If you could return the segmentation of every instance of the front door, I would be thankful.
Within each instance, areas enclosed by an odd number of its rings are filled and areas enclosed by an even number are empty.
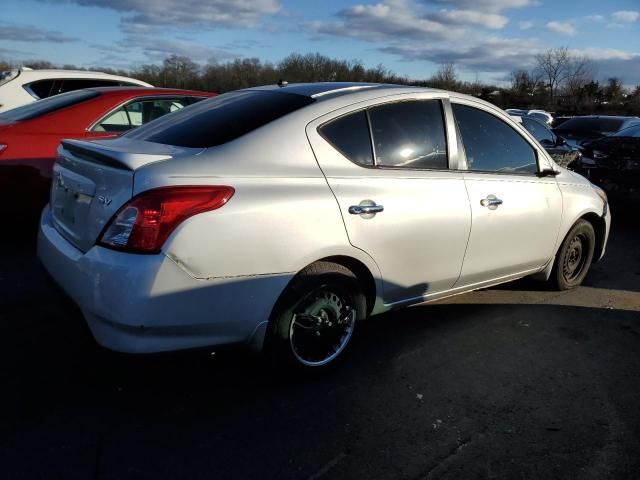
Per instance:
[[[458,286],[467,286],[541,268],[552,258],[560,226],[562,211],[562,199],[560,190],[554,176],[540,177],[536,149],[518,132],[497,116],[486,110],[467,105],[453,103],[452,107],[464,148],[467,164],[467,171],[464,176],[472,211],[472,229]]]

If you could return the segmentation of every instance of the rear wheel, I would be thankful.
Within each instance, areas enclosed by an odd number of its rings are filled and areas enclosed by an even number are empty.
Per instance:
[[[550,280],[557,289],[562,290],[567,290],[579,286],[586,276],[591,265],[595,247],[595,234],[592,224],[585,220],[579,220],[572,228],[565,238],[557,254]]]
[[[364,318],[366,314],[366,301],[360,285],[353,272],[340,265],[327,262],[319,262],[304,269],[292,281],[277,304],[271,319],[265,347],[266,352],[276,363],[278,367],[300,371],[318,371],[326,369],[337,362],[344,354],[351,341],[357,320]]]

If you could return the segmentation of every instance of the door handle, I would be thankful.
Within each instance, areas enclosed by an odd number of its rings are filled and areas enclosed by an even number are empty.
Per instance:
[[[350,214],[357,215],[370,214],[381,213],[385,208],[381,205],[374,204],[372,205],[356,205],[350,206],[348,210]]]
[[[502,200],[498,198],[494,195],[489,195],[485,198],[480,200],[480,204],[484,207],[488,207],[490,209],[496,209],[499,205],[503,204],[503,200]]]

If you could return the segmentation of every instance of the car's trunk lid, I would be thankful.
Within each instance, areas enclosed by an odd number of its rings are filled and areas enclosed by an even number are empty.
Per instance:
[[[94,245],[105,226],[120,207],[132,197],[135,170],[151,163],[172,159],[181,150],[170,146],[121,138],[113,141],[89,142],[74,140],[63,140],[58,150],[57,160],[54,166],[50,203],[55,228],[70,242],[80,250],[86,251]]]

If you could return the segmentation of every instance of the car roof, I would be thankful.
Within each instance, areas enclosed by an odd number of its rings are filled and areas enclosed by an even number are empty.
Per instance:
[[[27,82],[39,80],[54,79],[94,79],[115,80],[133,83],[145,86],[151,86],[146,82],[130,77],[102,72],[83,70],[47,69],[30,69],[22,68],[17,70],[18,74],[14,79],[20,78],[19,82]],[[15,69],[11,71],[17,71]]]
[[[573,119],[582,119],[580,118],[589,119],[604,119],[625,120],[631,120],[640,118],[640,117],[634,116],[630,116],[608,115],[586,115],[584,116],[579,116],[571,118]]]
[[[382,90],[413,89],[428,90],[434,90],[404,85],[357,82],[317,82],[315,83],[302,83],[278,85],[270,85],[245,89],[247,90],[277,91],[305,96],[320,100],[366,91],[374,91],[378,93]]]

